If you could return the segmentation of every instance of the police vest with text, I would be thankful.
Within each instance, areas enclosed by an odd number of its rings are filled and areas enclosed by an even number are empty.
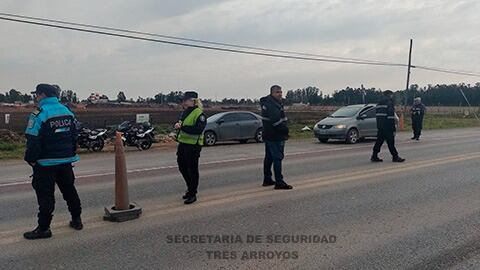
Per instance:
[[[203,131],[201,134],[191,134],[187,133],[182,130],[181,129],[177,137],[177,141],[180,143],[195,145],[203,145],[204,137]],[[194,126],[198,119],[202,114],[203,113],[201,109],[200,108],[196,108],[183,120],[182,125],[183,126]]]

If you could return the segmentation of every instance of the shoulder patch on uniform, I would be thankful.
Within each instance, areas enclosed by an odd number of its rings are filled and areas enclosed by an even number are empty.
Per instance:
[[[33,118],[30,118],[28,121],[27,128],[31,129],[32,128],[34,127],[35,122]]]
[[[35,116],[39,116],[38,115],[42,110],[42,109],[37,107],[38,108],[34,108],[36,109],[31,113]]]
[[[199,118],[200,121],[204,122],[206,119],[207,118],[203,115],[202,114]]]

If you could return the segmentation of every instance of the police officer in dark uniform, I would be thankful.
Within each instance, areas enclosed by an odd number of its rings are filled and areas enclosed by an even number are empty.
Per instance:
[[[404,162],[405,160],[399,156],[397,149],[395,147],[395,139],[396,125],[395,110],[393,98],[393,92],[389,90],[384,92],[384,96],[381,101],[377,104],[376,108],[377,136],[376,142],[373,149],[373,153],[371,159],[372,162],[382,162],[383,160],[378,157],[378,153],[379,153],[384,142],[387,141],[388,147],[392,157],[392,162]]]
[[[72,169],[72,163],[79,160],[76,150],[77,142],[76,121],[73,113],[58,101],[59,88],[48,84],[38,84],[34,93],[35,99],[38,103],[38,108],[30,115],[25,133],[27,141],[24,160],[33,168],[33,176],[32,185],[35,190],[39,207],[37,228],[32,231],[23,234],[26,239],[48,238],[52,236],[50,226],[53,215],[55,200],[54,191],[56,182],[62,194],[72,218],[69,226],[80,231],[83,227],[81,216],[81,203],[76,189],[74,185],[74,173]]]
[[[282,190],[292,189],[293,187],[285,182],[282,173],[282,163],[284,156],[285,141],[289,138],[289,131],[282,101],[282,88],[277,85],[273,85],[270,89],[270,95],[267,96],[260,99],[261,110],[263,122],[263,131],[262,136],[265,144],[264,175],[263,186],[268,186],[275,185],[275,189]],[[275,182],[272,178],[272,164],[275,176]]]
[[[426,110],[426,108],[424,104],[422,104],[421,99],[422,98],[418,97],[414,99],[414,103],[411,109],[411,115],[413,134],[412,140],[419,140],[421,135],[421,133],[423,126],[423,120]]]
[[[186,91],[182,99],[182,106],[184,110],[181,115],[179,121],[175,124],[175,128],[177,131],[177,140],[178,144],[177,153],[177,161],[179,169],[187,185],[187,191],[183,197],[185,205],[193,203],[197,200],[196,196],[199,183],[199,162],[200,154],[204,140],[204,131],[207,121],[202,109],[202,105],[197,93],[193,91]]]

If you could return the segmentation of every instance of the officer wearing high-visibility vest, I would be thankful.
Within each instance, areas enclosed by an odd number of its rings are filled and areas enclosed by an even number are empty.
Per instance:
[[[27,140],[24,160],[33,168],[33,176],[32,185],[36,193],[39,206],[38,219],[38,227],[32,231],[26,232],[23,237],[30,239],[48,238],[52,236],[50,226],[55,204],[55,183],[59,187],[71,215],[70,227],[80,231],[83,227],[81,216],[81,203],[74,182],[75,177],[72,168],[72,163],[79,160],[76,150],[77,144],[77,132],[75,116],[68,108],[59,103],[58,97],[60,89],[52,85],[46,84],[39,84],[33,93],[38,104],[38,108],[30,115],[25,133]]]
[[[179,121],[175,124],[175,128],[177,131],[177,140],[178,144],[177,155],[177,161],[179,169],[186,183],[187,191],[183,197],[185,205],[193,203],[197,200],[196,195],[199,182],[199,160],[200,154],[204,140],[204,131],[207,121],[202,109],[202,105],[197,93],[193,91],[186,91],[182,99],[182,106],[184,110],[181,115]]]
[[[395,146],[396,120],[394,103],[393,98],[393,92],[389,90],[383,92],[384,96],[381,101],[377,104],[376,109],[377,138],[375,144],[373,148],[373,152],[371,158],[371,162],[382,162],[383,160],[378,157],[381,147],[386,140],[388,148],[392,156],[392,162],[403,162],[406,160],[399,156],[398,152]]]

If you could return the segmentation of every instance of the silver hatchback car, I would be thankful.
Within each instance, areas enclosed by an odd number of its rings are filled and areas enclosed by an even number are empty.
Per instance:
[[[335,139],[344,140],[348,143],[353,144],[357,143],[360,139],[368,137],[376,137],[377,133],[376,116],[376,109],[375,111],[376,104],[359,104],[357,105],[353,105],[342,107],[327,117],[317,123],[314,128],[314,134],[320,142],[325,143],[330,139]],[[398,125],[398,116],[395,114],[396,122]]]
[[[238,141],[241,143],[246,143],[249,139],[253,139],[257,142],[263,142],[262,134],[263,128],[261,117],[254,113],[246,111],[235,111],[233,112],[224,112],[213,115],[207,119],[207,123],[204,134],[204,145],[211,146],[220,141]]]

